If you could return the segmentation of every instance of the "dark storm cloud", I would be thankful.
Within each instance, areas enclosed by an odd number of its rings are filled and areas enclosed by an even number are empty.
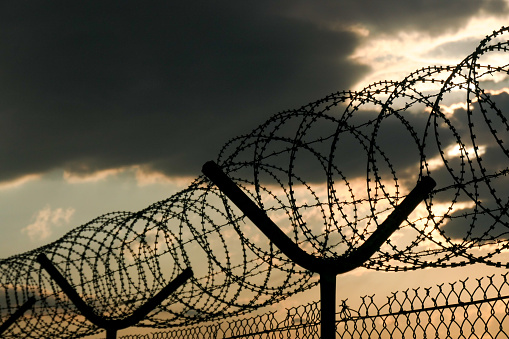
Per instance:
[[[422,0],[404,1],[398,0],[376,1],[367,0],[349,1],[339,1],[329,0],[318,2],[301,1],[289,10],[291,15],[308,18],[320,22],[327,22],[333,25],[345,25],[360,24],[369,29],[371,34],[393,34],[404,31],[414,31],[423,32],[434,35],[456,30],[463,27],[474,16],[478,14],[487,14],[497,16],[506,16],[509,10],[507,2],[503,0],[451,0],[447,1],[435,0]]]
[[[18,1],[0,5],[0,157],[1,161],[0,180],[8,180],[24,174],[42,172],[59,167],[86,172],[111,167],[142,163],[164,170],[168,174],[197,174],[203,162],[215,157],[222,144],[229,138],[248,131],[278,111],[299,106],[334,91],[348,89],[367,69],[351,63],[347,58],[358,42],[351,33],[328,31],[311,23],[281,15],[281,10],[266,2],[206,2],[189,5],[177,5],[172,2],[96,1],[74,2],[54,1],[46,3]]]

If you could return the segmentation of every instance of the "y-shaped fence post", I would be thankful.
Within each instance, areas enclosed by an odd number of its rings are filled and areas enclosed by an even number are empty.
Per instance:
[[[240,209],[289,259],[304,268],[320,274],[321,314],[321,339],[335,339],[336,289],[336,275],[344,273],[360,266],[372,256],[402,223],[421,201],[427,197],[436,184],[434,180],[429,177],[424,177],[387,218],[363,244],[357,248],[348,256],[334,259],[319,258],[304,251],[296,244],[228,177],[215,162],[209,161],[203,165],[202,172]]]
[[[1,335],[19,318],[29,309],[34,305],[36,301],[35,297],[30,297],[27,301],[12,314],[0,327],[0,335]]]
[[[106,339],[116,339],[118,330],[133,326],[144,318],[166,298],[189,279],[194,275],[190,267],[186,269],[154,296],[148,300],[129,316],[123,319],[109,320],[96,314],[90,306],[86,304],[76,291],[62,275],[44,253],[37,255],[37,260],[40,264],[48,273],[51,277],[56,282],[85,318],[86,318],[95,325],[106,330]]]

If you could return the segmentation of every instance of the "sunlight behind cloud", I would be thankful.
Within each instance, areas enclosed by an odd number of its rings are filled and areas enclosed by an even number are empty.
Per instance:
[[[159,184],[168,185],[173,185],[179,187],[185,187],[195,178],[189,177],[177,177],[169,176],[159,171],[152,170],[143,165],[135,165],[131,166],[128,166],[116,168],[112,168],[84,174],[77,173],[68,171],[64,171],[63,178],[67,183],[74,184],[93,183],[106,180],[109,178],[118,177],[121,175],[133,176],[139,186],[142,187],[149,185]]]
[[[416,69],[430,65],[455,65],[476,48],[478,41],[491,32],[487,31],[486,27],[500,27],[507,23],[504,19],[488,16],[479,16],[471,19],[465,27],[453,33],[448,33],[438,36],[431,36],[425,33],[403,31],[393,36],[378,35],[362,32],[367,37],[351,56],[350,58],[356,62],[371,67],[373,71],[368,74],[357,83],[353,89],[358,90],[371,83],[382,80],[398,80]],[[448,52],[448,49],[452,49],[454,53]]]
[[[29,182],[37,180],[41,178],[41,174],[29,174],[31,175],[26,175],[16,179],[9,181],[1,182],[0,185],[0,190],[5,190],[19,187]]]
[[[96,182],[104,180],[111,176],[115,176],[125,171],[126,170],[125,166],[120,168],[102,170],[90,173],[83,174],[79,174],[67,171],[64,171],[63,177],[65,181],[72,184],[87,183]]]
[[[140,166],[135,166],[130,170],[135,170],[135,175],[138,185],[142,187],[144,186],[156,184],[165,184],[174,185],[182,188],[187,186],[191,182],[196,178],[192,177],[169,176],[159,171],[148,170]]]
[[[485,90],[486,93],[488,93],[492,95],[498,95],[503,93],[508,94],[509,94],[509,88],[507,87],[502,88],[497,90]]]
[[[475,151],[473,147],[468,148],[466,149],[462,148],[457,144],[453,144],[455,145],[449,147],[446,151],[448,156],[451,157],[459,157],[463,155],[466,155],[475,153]],[[483,155],[486,151],[486,146],[478,146],[477,153],[478,157],[479,156]]]
[[[449,105],[440,105],[440,112],[444,114],[446,116],[451,116],[456,110],[461,109],[467,111],[467,109],[471,110],[471,112],[474,108],[472,105],[468,105],[463,102],[459,102],[461,103],[456,103]],[[432,107],[427,107],[426,106],[425,111],[429,113],[432,111]]]

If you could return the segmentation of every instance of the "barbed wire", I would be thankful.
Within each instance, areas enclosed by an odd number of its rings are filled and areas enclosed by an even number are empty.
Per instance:
[[[358,91],[337,92],[300,108],[276,114],[250,133],[230,140],[221,150],[215,162],[305,251],[321,258],[348,256],[368,238],[422,176],[431,176],[438,184],[425,205],[418,208],[401,227],[364,266],[371,269],[391,271],[420,269],[427,267],[453,267],[476,263],[507,267],[509,190],[507,174],[509,170],[507,142],[509,127],[505,113],[509,107],[509,90],[500,89],[509,72],[506,53],[509,49],[508,28],[503,27],[482,40],[474,52],[456,66],[435,66],[418,69],[401,81],[381,81]],[[53,243],[0,261],[0,314],[3,320],[33,295],[38,299],[37,305],[10,329],[6,337],[79,337],[100,331],[78,313],[73,305],[35,260],[40,253],[46,254],[95,312],[109,319],[119,319],[132,312],[189,266],[195,275],[137,326],[160,328],[189,324],[241,314],[282,300],[317,285],[317,278],[291,261],[266,239],[212,183],[201,175],[187,188],[138,212],[114,212],[99,217],[71,231]]]

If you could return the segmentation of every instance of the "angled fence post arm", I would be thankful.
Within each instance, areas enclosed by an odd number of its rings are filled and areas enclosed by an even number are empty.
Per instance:
[[[319,264],[314,256],[307,253],[296,244],[268,217],[266,213],[257,206],[220,168],[215,162],[209,161],[203,165],[202,172],[261,230],[286,256],[299,265],[304,268],[315,272]]]
[[[47,257],[44,253],[40,253],[37,257],[37,260],[42,267],[47,271],[50,276],[59,286],[67,296],[73,303],[82,314],[86,318],[95,325],[101,328],[105,328],[106,324],[102,317],[96,315],[92,308],[86,304],[76,291],[63,276],[53,264]]]
[[[74,289],[53,264],[43,253],[38,255],[37,260],[74,304],[84,317],[98,327],[106,330],[106,339],[115,339],[117,336],[117,331],[135,325],[145,317],[172,293],[185,283],[189,279],[193,276],[192,268],[187,268],[174,279],[167,284],[164,288],[138,308],[129,316],[123,319],[108,320],[103,317],[96,314],[91,307],[87,305]]]
[[[320,274],[321,316],[321,339],[335,339],[336,279],[337,274],[343,273],[359,267],[371,257],[381,247],[408,216],[428,195],[436,185],[435,181],[429,177],[424,177],[387,218],[364,243],[347,256],[335,259],[318,258],[304,251],[295,243],[235,184],[221,169],[215,162],[209,161],[203,165],[202,171],[243,213],[292,261],[304,268]]]
[[[321,339],[335,339],[336,323],[336,274],[333,272],[322,271],[320,274],[319,287],[320,285],[320,317],[321,335]]]
[[[348,262],[344,262],[344,267],[339,266],[337,274],[346,272],[361,266],[365,262],[379,249],[400,226],[401,224],[409,215],[430,193],[436,185],[436,182],[430,177],[427,176],[422,178],[400,204],[396,206],[392,212],[379,226],[364,243],[347,256]]]
[[[189,279],[193,276],[193,272],[191,268],[186,268],[183,272],[179,274],[176,278],[169,282],[164,288],[138,308],[128,317],[122,320],[118,320],[117,327],[120,329],[129,327],[134,325],[140,321],[144,318],[161,303],[181,286]]]
[[[29,309],[34,305],[36,301],[35,297],[30,297],[27,301],[14,312],[1,326],[0,324],[0,335],[1,335],[19,318]]]

